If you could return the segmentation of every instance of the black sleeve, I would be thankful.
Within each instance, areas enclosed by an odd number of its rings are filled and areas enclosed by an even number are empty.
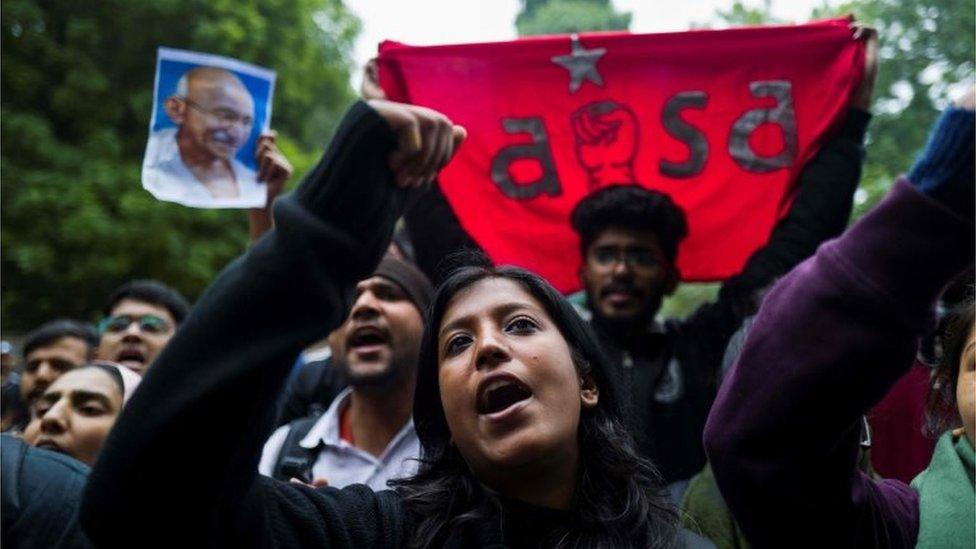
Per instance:
[[[369,487],[359,484],[339,489],[330,487],[313,489],[306,486],[259,476],[252,485],[242,507],[230,521],[236,524],[233,528],[221,533],[219,538],[221,547],[368,548],[384,549],[405,546],[404,531],[404,513],[398,496],[390,491],[373,492]],[[264,517],[260,521],[253,517]]]
[[[292,506],[290,488],[260,481],[256,465],[273,424],[276,398],[299,351],[341,323],[349,308],[354,284],[372,272],[386,249],[406,194],[393,186],[387,159],[397,140],[387,124],[365,103],[356,103],[346,115],[322,161],[293,193],[277,201],[274,208],[276,224],[250,251],[230,264],[206,291],[151,369],[119,418],[90,477],[81,512],[82,525],[99,547],[166,546],[223,546],[245,534],[327,540],[321,547],[355,544],[345,522],[327,523],[322,515],[301,515],[322,501],[311,497]],[[270,537],[250,537],[245,545],[257,547],[275,544]],[[360,495],[365,502],[376,496]]]
[[[275,423],[276,428],[288,424],[297,419],[324,413],[329,408],[335,397],[347,387],[347,383],[341,372],[333,366],[331,357],[322,360],[314,361],[304,365],[298,373],[290,378],[282,395],[279,399],[279,411],[278,418]]]
[[[768,243],[751,255],[741,273],[730,278],[723,284],[716,302],[701,306],[681,327],[701,350],[713,358],[707,361],[710,368],[718,368],[727,342],[745,317],[755,313],[758,305],[758,294],[776,279],[813,254],[820,244],[842,233],[850,217],[853,195],[860,179],[864,156],[863,142],[871,114],[858,109],[850,109],[844,122],[837,132],[804,168],[797,181],[797,193],[789,213],[774,227]]]
[[[275,427],[286,425],[297,419],[310,415],[321,399],[326,398],[319,390],[329,366],[329,359],[310,362],[302,365],[297,373],[288,379],[279,398],[279,412],[275,423]]]
[[[77,514],[89,467],[65,455],[30,447],[21,439],[3,433],[0,437],[0,464],[2,500],[0,515],[2,522],[2,541],[4,546],[15,547],[56,547],[62,549],[86,549],[93,546],[78,525]]]
[[[404,214],[404,221],[414,249],[416,264],[428,277],[436,287],[450,271],[450,264],[445,260],[453,253],[464,250],[481,251],[480,247],[464,230],[447,200],[440,189],[439,184],[435,184],[420,194]]]

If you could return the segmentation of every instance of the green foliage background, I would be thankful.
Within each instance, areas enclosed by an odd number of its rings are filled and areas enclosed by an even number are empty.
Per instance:
[[[353,97],[349,84],[352,45],[361,25],[339,0],[182,0],[70,2],[65,1],[5,0],[0,7],[0,116],[2,177],[0,181],[0,301],[4,331],[23,331],[55,316],[89,318],[112,289],[128,279],[147,277],[162,279],[194,299],[221,268],[247,246],[246,213],[240,210],[198,210],[156,201],[140,187],[140,166],[147,137],[157,46],[168,46],[226,55],[275,69],[278,74],[272,124],[280,132],[280,146],[301,175],[317,158],[340,114]]]

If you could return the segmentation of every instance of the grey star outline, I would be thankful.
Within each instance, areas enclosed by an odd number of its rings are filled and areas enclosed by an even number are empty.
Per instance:
[[[584,80],[589,80],[602,88],[603,80],[595,65],[604,54],[608,51],[604,48],[586,49],[581,43],[578,34],[574,33],[571,36],[571,53],[566,55],[552,56],[551,61],[569,70],[571,78],[569,89],[571,94],[576,93],[582,86]]]

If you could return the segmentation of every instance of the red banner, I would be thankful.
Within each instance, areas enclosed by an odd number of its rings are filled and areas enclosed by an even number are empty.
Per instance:
[[[680,247],[678,264],[686,280],[719,280],[739,272],[750,254],[765,243],[775,223],[784,216],[792,199],[792,182],[845,112],[848,99],[860,79],[864,47],[852,38],[845,19],[803,25],[660,34],[595,33],[570,36],[528,38],[510,42],[426,47],[412,47],[389,41],[380,44],[380,82],[390,99],[432,107],[468,129],[469,139],[440,177],[441,189],[466,230],[497,263],[520,265],[541,274],[563,292],[578,290],[579,243],[567,220],[573,207],[587,193],[608,184],[635,183],[670,194],[688,215],[690,234]]]

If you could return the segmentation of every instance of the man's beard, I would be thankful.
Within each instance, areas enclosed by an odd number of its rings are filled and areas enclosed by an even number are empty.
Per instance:
[[[608,316],[604,315],[601,308],[588,291],[586,297],[587,306],[592,314],[592,323],[603,335],[622,345],[626,344],[631,337],[650,325],[658,311],[661,303],[660,297],[655,300],[649,297],[643,308],[632,314]]]
[[[374,371],[363,374],[352,372],[347,362],[344,361],[338,364],[343,378],[349,386],[355,389],[378,390],[388,389],[394,387],[399,380],[403,377],[403,368],[402,359],[396,355],[393,355],[386,367],[380,371]]]

